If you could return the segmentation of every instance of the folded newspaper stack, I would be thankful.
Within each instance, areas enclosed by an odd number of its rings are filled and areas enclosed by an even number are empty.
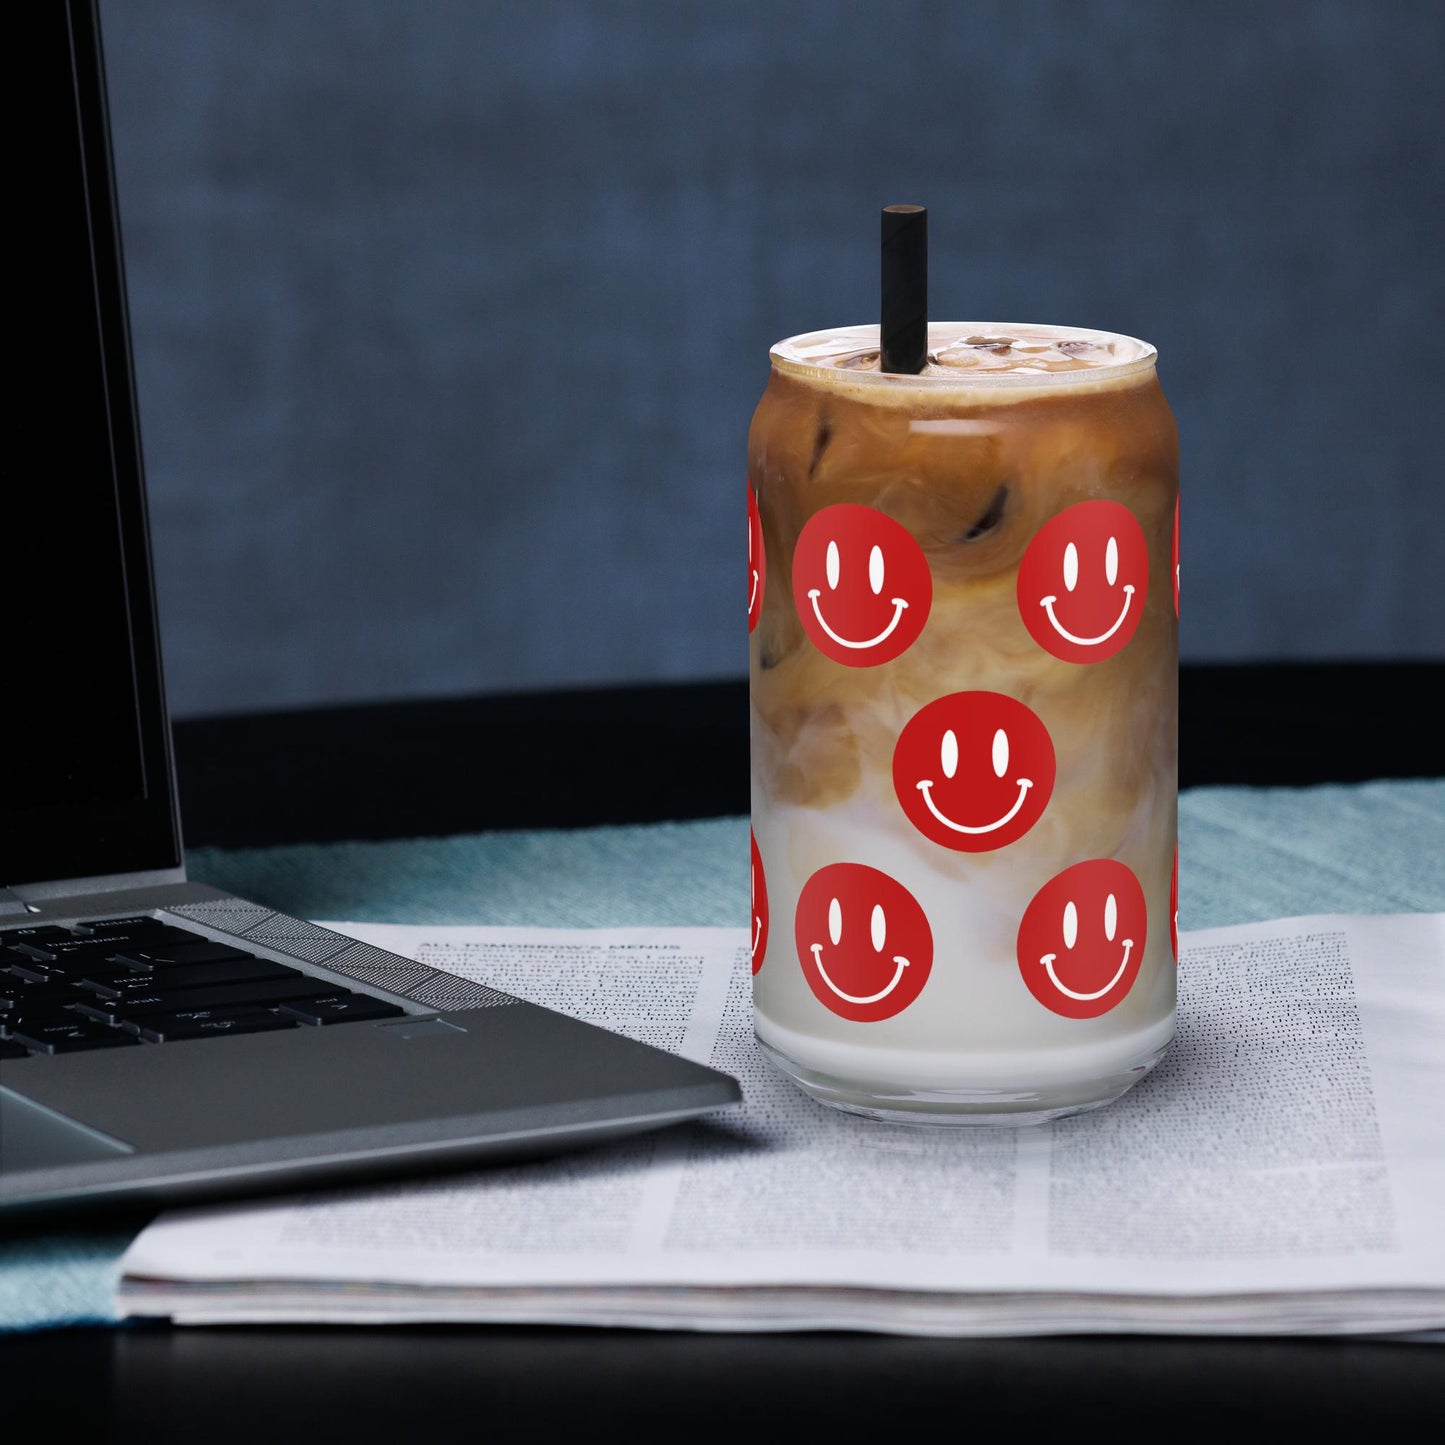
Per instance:
[[[843,1328],[912,1333],[1007,1334],[1102,1331],[1322,1333],[1438,1331],[1445,1321],[1445,915],[1321,916],[1181,936],[1179,1036],[1162,1065],[1118,1104],[1040,1128],[934,1131],[873,1124],[814,1106],[761,1062],[752,1042],[744,930],[518,930],[330,925],[725,1069],[742,1080],[746,1104],[706,1122],[555,1160],[394,1187],[313,1195],[245,1209],[205,1209],[165,1215],[139,1237],[124,1261],[123,1311],[187,1323],[456,1321],[576,1323],[723,1330]]]

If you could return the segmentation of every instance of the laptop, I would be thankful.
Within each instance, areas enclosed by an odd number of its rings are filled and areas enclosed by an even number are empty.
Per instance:
[[[27,221],[45,286],[44,324],[61,358],[44,470],[27,473],[27,503],[40,513],[5,548],[8,633],[42,669],[5,709],[8,746],[0,790],[0,1210],[10,1215],[89,1206],[154,1205],[540,1154],[689,1119],[739,1099],[729,1076],[185,878],[157,625],[97,22],[93,0],[68,0],[39,50],[34,125],[64,150],[53,199]]]

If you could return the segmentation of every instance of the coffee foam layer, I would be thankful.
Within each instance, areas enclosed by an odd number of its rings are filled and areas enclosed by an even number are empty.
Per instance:
[[[1133,384],[1152,374],[1156,351],[1148,342],[1119,334],[1068,327],[1021,323],[939,322],[929,324],[927,363],[919,374],[884,373],[879,368],[879,328],[875,325],[836,328],[798,335],[777,343],[770,351],[776,367],[814,383],[847,392],[869,403],[917,402],[921,395],[985,392],[993,404],[1066,389],[1094,389]]]

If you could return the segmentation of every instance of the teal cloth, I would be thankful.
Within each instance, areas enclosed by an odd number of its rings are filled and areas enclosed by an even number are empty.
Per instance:
[[[458,924],[585,926],[747,924],[747,820],[729,818],[696,822],[570,831],[493,833],[434,839],[195,852],[188,861],[192,877],[306,918]],[[1180,921],[1183,928],[1200,928],[1307,913],[1445,911],[1445,779],[1297,789],[1199,788],[1180,797]],[[0,1245],[0,1329],[111,1322],[120,1255],[131,1233],[87,1231],[18,1239]]]

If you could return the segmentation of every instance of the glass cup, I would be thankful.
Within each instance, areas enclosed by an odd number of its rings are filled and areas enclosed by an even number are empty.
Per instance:
[[[877,327],[859,326],[796,336],[773,347],[771,376],[750,428],[748,469],[754,1002],[757,1039],[770,1062],[820,1102],[875,1118],[937,1124],[1038,1122],[1113,1101],[1158,1062],[1174,1033],[1176,976],[1178,499],[1176,426],[1155,374],[1155,348],[1132,338],[1059,326],[933,323],[926,369],[917,376],[879,372]]]

